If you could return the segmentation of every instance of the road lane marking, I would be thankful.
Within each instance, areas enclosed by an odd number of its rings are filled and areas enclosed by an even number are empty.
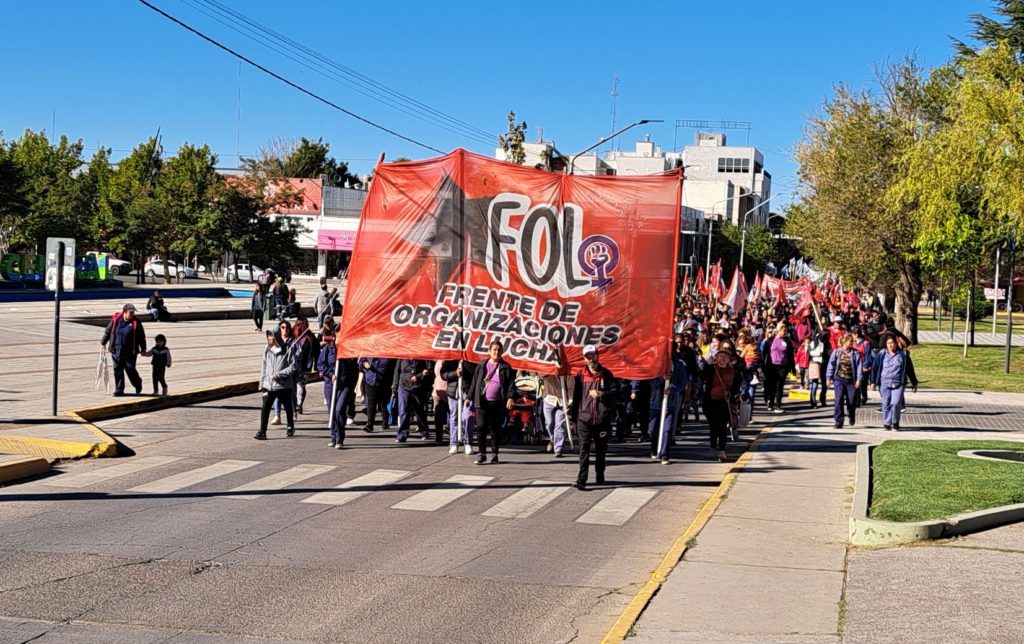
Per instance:
[[[320,492],[302,500],[303,503],[309,503],[333,505],[343,505],[363,496],[376,489],[390,484],[409,476],[413,472],[397,470],[379,469],[344,483],[329,491]]]
[[[166,456],[149,456],[129,460],[119,464],[67,476],[58,476],[43,482],[43,486],[81,488],[157,467],[181,460],[184,457]]]
[[[569,489],[565,484],[548,481],[533,481],[530,486],[517,492],[483,513],[484,516],[489,516],[509,518],[527,518]]]
[[[236,487],[231,489],[230,492],[256,491],[264,491],[279,490],[330,471],[336,469],[337,466],[308,464],[301,464],[291,468]],[[226,498],[249,500],[256,499],[263,495],[257,494],[246,495],[238,494],[226,495]]]
[[[202,482],[249,468],[262,463],[260,461],[232,460],[228,459],[208,466],[188,471],[151,482],[128,490],[130,492],[157,493],[170,493]]]
[[[493,477],[465,475],[455,475],[435,487],[420,492],[407,499],[392,506],[392,509],[423,511],[429,512],[437,510],[493,480]]]
[[[642,488],[617,488],[606,496],[578,519],[576,523],[616,526],[623,525],[644,505],[657,494],[659,490]]]

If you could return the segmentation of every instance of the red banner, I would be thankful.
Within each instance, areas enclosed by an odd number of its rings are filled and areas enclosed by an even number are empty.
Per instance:
[[[560,367],[582,365],[582,348],[590,343],[601,349],[601,362],[618,377],[636,379],[665,375],[669,362],[680,211],[681,173],[641,176],[571,176],[541,171],[458,150],[444,156],[423,161],[379,165],[365,203],[351,263],[340,333],[339,356],[483,360],[491,340],[500,340],[513,367],[555,374]]]

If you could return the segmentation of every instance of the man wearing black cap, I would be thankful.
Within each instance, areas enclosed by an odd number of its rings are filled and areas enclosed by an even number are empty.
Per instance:
[[[114,396],[124,396],[124,377],[126,373],[134,388],[136,395],[141,394],[142,380],[136,368],[137,355],[146,351],[146,340],[142,322],[135,317],[136,309],[132,303],[124,304],[122,311],[114,314],[103,335],[101,343],[110,352],[113,365],[115,384]]]
[[[597,485],[604,485],[605,460],[611,423],[615,415],[615,406],[618,391],[617,382],[611,372],[600,364],[597,348],[593,345],[586,345],[582,351],[587,365],[575,375],[570,415],[576,421],[580,445],[579,468],[577,479],[573,487],[585,491],[589,472],[590,454],[591,443],[595,444],[595,471]]]

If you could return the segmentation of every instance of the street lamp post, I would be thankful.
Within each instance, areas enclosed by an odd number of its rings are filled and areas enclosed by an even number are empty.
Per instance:
[[[570,157],[570,163],[567,174],[573,174],[575,161],[578,157],[612,139],[632,128],[641,125],[651,123],[660,123],[665,121],[659,119],[643,119],[632,123],[606,137],[602,137],[599,141],[578,153]]]
[[[707,278],[710,274],[711,254],[711,245],[713,225],[713,219],[708,218],[708,233],[706,269],[705,277]],[[751,193],[738,193],[734,195],[713,203],[708,214],[714,217],[715,213],[715,207],[719,204],[728,202],[738,197],[741,197]]]
[[[753,208],[744,213],[741,219],[742,234],[741,235],[741,252],[739,262],[739,266],[742,272],[744,265],[745,240],[747,229],[747,216],[773,199],[775,195],[772,195],[767,199],[758,202],[758,204]]]

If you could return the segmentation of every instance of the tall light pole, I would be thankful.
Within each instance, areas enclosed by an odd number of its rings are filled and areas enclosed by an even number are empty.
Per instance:
[[[665,121],[658,119],[643,119],[632,123],[621,129],[605,137],[602,137],[599,141],[578,153],[570,157],[570,163],[567,174],[573,174],[575,161],[578,157],[612,139],[632,128],[641,125],[651,123],[661,123]]]
[[[705,279],[710,275],[711,253],[711,245],[713,225],[713,219],[707,217],[708,225],[708,242]],[[751,193],[739,193],[713,203],[708,214],[714,217],[715,213],[715,208],[718,204],[725,203],[739,197],[745,196]]]
[[[741,240],[741,252],[739,262],[739,266],[742,272],[744,265],[745,240],[747,229],[747,216],[773,199],[777,195],[772,195],[767,199],[759,201],[757,205],[744,213],[741,218],[741,225],[742,229]]]

